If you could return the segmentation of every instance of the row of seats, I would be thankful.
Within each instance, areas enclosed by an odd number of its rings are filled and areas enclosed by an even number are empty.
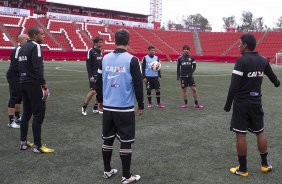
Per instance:
[[[0,23],[4,26],[6,30],[0,28],[0,48],[5,49],[13,46],[12,42],[9,39],[10,36],[15,42],[18,35],[24,33],[26,34],[28,29],[32,26],[39,26],[46,32],[45,36],[46,38],[43,45],[43,49],[50,50],[77,51],[85,51],[92,47],[92,41],[97,34],[102,37],[104,41],[104,51],[112,51],[115,47],[114,32],[123,27],[129,31],[131,38],[129,45],[129,51],[133,53],[147,53],[147,48],[150,44],[156,46],[157,53],[166,54],[178,54],[182,53],[182,46],[186,44],[190,45],[192,54],[195,55],[196,53],[194,36],[192,32],[169,31],[161,30],[154,30],[142,28],[135,28],[116,25],[107,25],[109,26],[87,23],[66,21],[43,18],[34,19],[36,18],[7,15],[0,15]],[[228,32],[224,33],[220,32],[199,32],[199,39],[203,55],[220,56],[218,55],[233,56],[238,56],[239,54],[238,50],[239,38],[243,33],[232,33]],[[253,32],[258,42],[257,49],[261,54],[267,57],[272,57],[282,49],[282,32]],[[4,32],[7,31],[8,35]]]
[[[22,25],[20,33],[23,34],[28,34],[28,29],[33,26],[37,26],[41,28],[43,28],[39,22],[40,21],[33,18],[25,17]],[[62,48],[53,40],[49,34],[45,34],[45,38],[43,46],[43,49],[50,50],[62,50]]]
[[[96,35],[99,35],[104,41],[108,43],[109,44],[104,44],[103,48],[105,51],[109,51],[114,50],[115,46],[114,45],[114,35],[110,33],[110,32],[109,28],[104,26],[95,24],[85,23],[85,26],[84,31],[88,37],[92,40],[94,39]],[[92,43],[89,43],[90,46],[88,47],[91,47]]]
[[[81,30],[83,25],[81,24],[77,24],[73,23],[70,21],[66,21],[52,20],[50,19],[48,23],[47,28],[50,32],[50,33],[54,34],[63,35],[67,39],[67,43],[71,46],[71,50],[67,48],[66,47],[66,51],[71,51],[72,50],[75,51],[83,51],[88,50],[88,47],[85,42],[82,38],[80,32],[79,34],[79,30]],[[58,40],[61,45],[65,44],[63,40]]]
[[[229,48],[225,54],[225,55],[232,56],[238,56],[239,50],[239,46],[240,44],[239,39],[242,34],[243,33],[236,33],[236,35],[237,37],[233,39],[237,40],[233,46],[234,47]],[[253,32],[252,34],[255,36],[257,41],[259,42],[259,41],[262,37],[264,34],[264,32]],[[260,48],[260,44],[258,44],[257,49]]]
[[[190,46],[191,50],[191,54],[195,55],[196,53],[195,45],[194,42],[193,33],[189,32],[170,31],[158,30],[152,30],[159,38],[165,42],[171,47],[175,49],[177,53],[183,53],[182,49],[183,45],[187,44]]]
[[[124,27],[116,25],[109,25],[109,29],[111,30],[111,33],[113,33],[122,28],[124,28],[128,30],[130,34],[130,40],[129,45],[130,49],[134,52],[141,53],[147,53],[147,48],[150,44],[150,43],[138,34],[133,28],[129,27]]]
[[[144,38],[153,45],[158,48],[159,52],[163,54],[168,53],[174,53],[175,51],[170,47],[169,46],[169,45],[159,38],[155,33],[148,29],[142,28],[135,28],[133,29],[139,33],[139,34],[143,36],[143,38]]]

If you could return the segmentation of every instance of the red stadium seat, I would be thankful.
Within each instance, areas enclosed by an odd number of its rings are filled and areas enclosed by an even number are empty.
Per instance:
[[[172,31],[156,30],[151,30],[164,41],[168,44],[178,52],[178,54],[183,52],[182,48],[184,44],[188,44],[190,46],[191,50],[191,54],[195,55],[196,53],[194,42],[193,33],[189,32]]]
[[[72,51],[84,51],[88,50],[88,47],[84,40],[79,32],[82,28],[83,24],[76,24],[76,25],[70,21],[66,21],[56,20],[49,19],[48,26],[47,24],[47,29],[53,34],[55,38],[57,38],[59,43],[65,47],[65,49],[69,51],[71,49],[67,46],[66,42],[70,45]],[[66,39],[66,40],[64,38],[63,40],[62,34]]]
[[[114,33],[119,29],[124,28],[128,30],[131,36],[131,38],[128,51],[135,54],[143,55],[147,54],[147,47],[150,45],[154,45],[157,49],[157,54],[164,55],[174,55],[176,56],[182,53],[182,45],[187,44],[191,46],[191,55],[196,55],[193,33],[189,32],[174,31],[156,30],[141,28],[135,28],[118,25],[102,25],[98,24],[66,21],[43,18],[34,19],[36,18],[8,15],[0,15],[0,22],[6,29],[0,29],[0,49],[9,49],[14,47],[12,40],[16,41],[18,35],[24,33],[32,26],[38,26],[42,28],[46,31],[44,43],[42,45],[44,50],[49,50],[68,51],[72,52],[83,51],[83,52],[92,47],[92,43],[95,36],[100,36],[103,38],[104,42],[103,50],[107,52],[114,50],[115,46]],[[202,49],[203,56],[211,56],[209,57],[219,56],[236,57],[240,55],[238,50],[239,38],[243,33],[239,32],[199,32],[199,38]],[[256,50],[266,57],[271,58],[275,57],[275,53],[276,53],[282,50],[282,32],[252,32],[255,36],[257,40],[257,46]],[[120,20],[126,17],[117,16]],[[99,14],[99,16],[109,16],[105,15]],[[6,30],[8,34],[5,33]]]
[[[104,41],[103,50],[107,52],[110,51],[114,50],[115,46],[114,43],[114,37],[110,32],[110,31],[107,26],[95,24],[87,23],[85,23],[85,31],[87,34],[91,39],[92,40],[97,36],[98,36],[102,37]]]
[[[62,48],[53,40],[52,39],[49,35],[50,34],[45,33],[45,36],[44,43],[41,45],[44,46],[44,49],[51,50],[62,50]],[[35,18],[33,18],[25,17],[23,22],[22,27],[21,34],[27,34],[28,29],[33,26],[37,26],[42,28],[41,25],[37,22]]]

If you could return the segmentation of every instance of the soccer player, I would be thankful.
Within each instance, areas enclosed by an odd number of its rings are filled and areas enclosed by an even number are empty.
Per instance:
[[[196,62],[194,58],[190,54],[190,47],[189,45],[185,45],[184,44],[183,49],[184,54],[178,58],[177,63],[177,80],[180,80],[182,89],[181,94],[184,100],[184,104],[183,104],[179,107],[184,108],[188,108],[188,101],[187,88],[188,86],[191,88],[193,95],[195,106],[195,108],[202,109],[204,106],[198,103],[198,96],[196,86],[196,84],[194,80],[193,74],[196,69]]]
[[[104,141],[102,148],[102,152],[104,165],[104,177],[109,178],[118,173],[117,169],[112,169],[110,162],[111,162],[113,143],[116,137],[120,142],[120,157],[122,164],[123,172],[122,183],[125,184],[132,183],[140,179],[140,175],[132,175],[130,171],[132,152],[131,146],[135,139],[135,123],[134,100],[134,96],[136,97],[138,104],[137,114],[142,115],[144,111],[143,94],[143,87],[142,76],[139,65],[138,59],[127,52],[127,47],[129,42],[130,36],[127,30],[121,29],[115,33],[115,39],[116,49],[111,53],[105,55],[98,71],[97,88],[97,98],[100,105],[103,104],[103,132],[102,137]]]
[[[152,108],[151,91],[153,89],[155,89],[157,102],[157,107],[160,108],[164,108],[165,106],[160,101],[160,88],[161,72],[159,71],[153,71],[151,68],[151,63],[155,61],[158,61],[159,63],[159,59],[156,55],[155,57],[155,47],[150,45],[148,48],[149,53],[143,58],[142,65],[142,69],[143,79],[146,85],[147,95],[148,100],[148,104],[147,106],[148,108]]]
[[[101,48],[103,44],[103,40],[101,37],[97,36],[96,36],[93,41],[93,48],[90,49],[87,53],[86,67],[87,67],[88,76],[90,87],[90,89],[86,95],[84,99],[84,104],[82,107],[82,115],[87,115],[87,108],[88,104],[92,98],[96,93],[95,85],[97,78],[97,73],[99,64],[102,60],[102,55]],[[98,110],[98,104],[96,99],[95,98],[96,101],[93,109],[93,113],[98,113],[102,114],[103,113],[102,110]]]
[[[9,84],[10,100],[9,98],[8,107],[8,114],[9,118],[8,127],[13,128],[20,128],[20,120],[21,122],[20,114],[20,110],[22,98],[21,94],[20,85],[19,65],[18,56],[19,51],[22,45],[26,43],[28,39],[28,35],[24,34],[22,34],[18,36],[18,41],[19,45],[13,50],[10,56],[10,66],[7,72],[7,80]]]
[[[271,67],[265,58],[261,56],[256,52],[254,50],[256,46],[256,40],[254,36],[250,34],[245,34],[240,37],[240,42],[239,49],[242,56],[237,59],[232,75],[231,82],[224,110],[229,113],[233,101],[233,114],[232,114],[230,130],[236,132],[236,145],[239,163],[239,166],[230,169],[231,173],[242,176],[248,176],[247,165],[247,152],[246,133],[249,131],[255,134],[257,138],[257,145],[261,158],[261,172],[265,173],[272,171],[272,166],[268,163],[267,158],[268,153],[267,146],[267,140],[264,131],[264,114],[261,101],[261,87],[263,76],[265,73],[276,88],[280,86],[280,82],[272,71]]]
[[[44,74],[43,57],[40,44],[42,44],[44,37],[44,33],[42,29],[38,27],[34,26],[29,29],[28,33],[30,40],[28,40],[26,44],[23,45],[19,52],[19,64],[20,82],[22,91],[23,107],[23,113],[21,121],[20,134],[20,150],[26,150],[33,145],[27,139],[28,127],[28,123],[32,115],[33,115],[32,129],[33,131],[34,142],[33,153],[51,153],[55,151],[47,147],[41,143],[41,128],[45,115],[46,101],[49,95],[49,90],[47,86],[44,78]]]

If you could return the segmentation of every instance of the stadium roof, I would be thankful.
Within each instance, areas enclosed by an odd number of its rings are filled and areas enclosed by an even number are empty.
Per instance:
[[[104,12],[102,11],[106,12],[115,13],[120,13],[130,15],[145,17],[146,17],[150,16],[148,14],[144,14],[129,12],[120,11],[116,10],[103,9],[92,7],[89,6],[89,7],[77,5],[72,4],[68,4],[60,3],[52,1],[48,0],[50,1],[47,0],[47,4],[54,4],[61,5],[69,7],[76,7],[84,9],[88,9],[97,10],[100,12]]]

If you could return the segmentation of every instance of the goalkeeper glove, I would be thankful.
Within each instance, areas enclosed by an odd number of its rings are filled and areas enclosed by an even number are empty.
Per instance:
[[[46,86],[48,85],[43,85],[41,86],[42,92],[42,99],[43,101],[47,101],[48,97],[50,96],[50,92],[48,87]]]

